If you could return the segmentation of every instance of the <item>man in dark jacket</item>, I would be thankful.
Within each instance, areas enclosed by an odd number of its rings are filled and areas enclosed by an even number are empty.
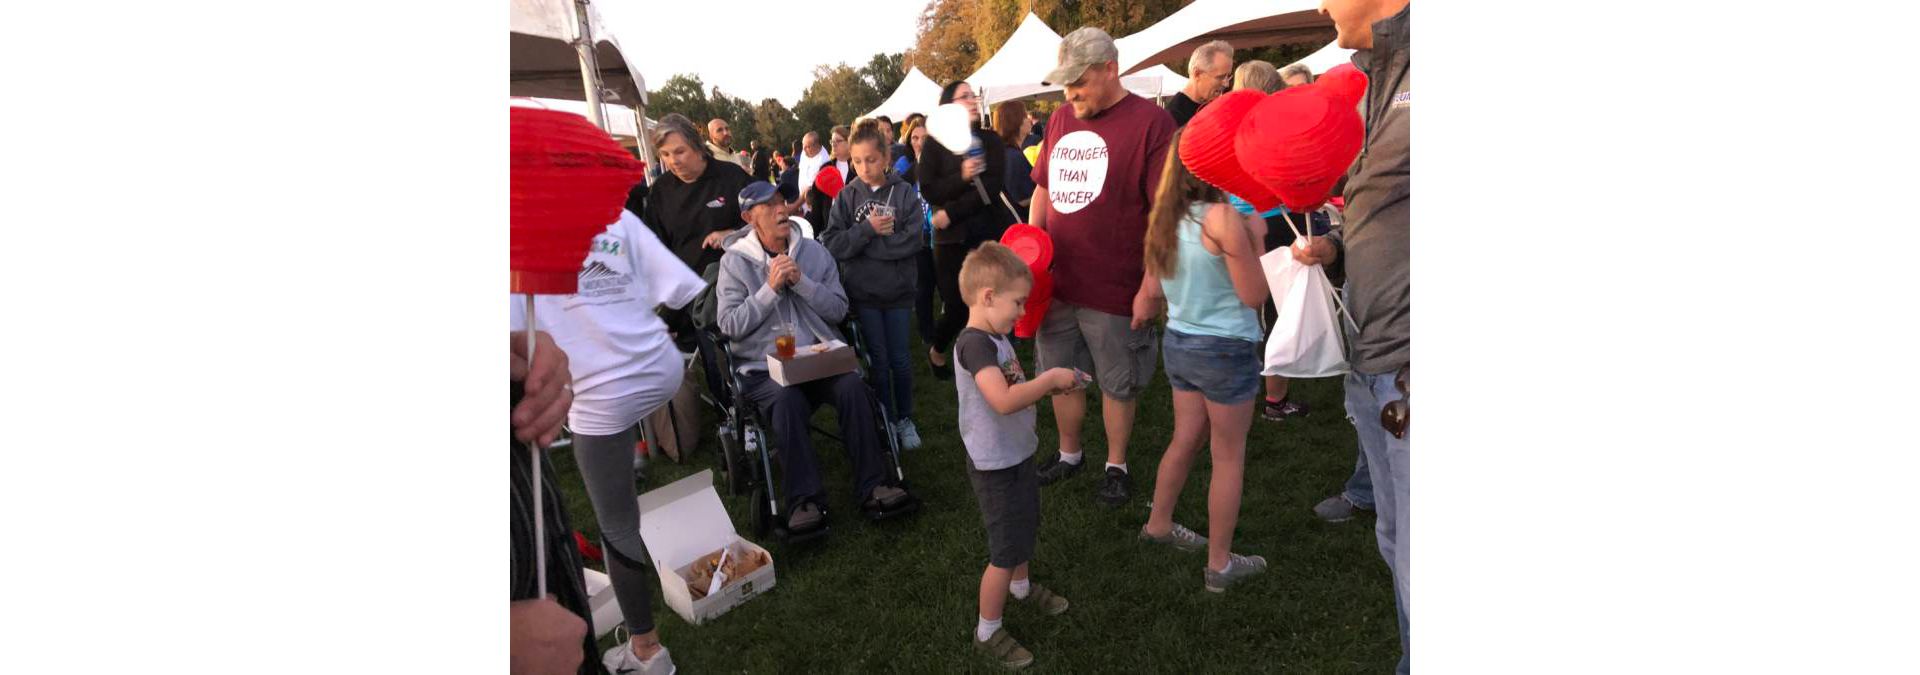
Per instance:
[[[1296,260],[1308,264],[1324,264],[1332,280],[1345,279],[1345,298],[1357,330],[1349,329],[1351,371],[1346,379],[1346,406],[1355,426],[1373,485],[1378,546],[1391,571],[1395,586],[1403,653],[1397,672],[1408,673],[1409,528],[1410,434],[1403,421],[1391,427],[1382,409],[1407,398],[1410,345],[1409,224],[1410,206],[1410,3],[1406,0],[1324,0],[1320,11],[1335,22],[1340,47],[1357,50],[1352,62],[1368,76],[1365,143],[1346,181],[1344,223],[1340,230],[1293,249]]]

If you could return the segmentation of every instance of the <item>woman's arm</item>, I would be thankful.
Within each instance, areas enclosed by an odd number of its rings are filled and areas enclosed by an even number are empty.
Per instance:
[[[1203,235],[1212,241],[1220,250],[1237,296],[1244,305],[1251,308],[1260,308],[1266,301],[1270,293],[1259,260],[1260,253],[1255,243],[1259,239],[1252,235],[1258,226],[1248,221],[1250,217],[1239,213],[1225,204],[1215,204],[1209,209],[1203,224]]]

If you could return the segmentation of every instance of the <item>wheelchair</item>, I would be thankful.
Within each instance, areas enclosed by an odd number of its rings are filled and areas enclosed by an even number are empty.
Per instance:
[[[765,412],[742,395],[743,384],[728,347],[729,341],[715,326],[702,326],[698,328],[699,349],[708,384],[709,402],[717,411],[720,419],[717,432],[720,450],[716,458],[730,495],[748,494],[749,522],[756,537],[771,535],[784,543],[795,544],[813,540],[829,534],[830,519],[822,521],[822,526],[803,532],[788,532],[784,493],[776,479],[774,461],[780,450],[780,440],[773,438],[771,424]],[[890,416],[871,378],[874,371],[855,318],[850,317],[838,327],[854,349],[861,365],[856,373],[866,385],[878,435],[884,440],[884,457],[894,485],[910,491],[906,501],[888,510],[866,514],[871,521],[885,520],[915,512],[922,506],[918,497],[913,495],[902,470],[901,451]],[[812,432],[844,444],[842,437],[810,424]]]

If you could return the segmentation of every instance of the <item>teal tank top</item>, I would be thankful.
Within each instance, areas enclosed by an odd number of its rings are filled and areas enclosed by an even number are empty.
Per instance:
[[[1178,232],[1177,269],[1172,278],[1161,280],[1168,304],[1169,328],[1190,335],[1203,335],[1260,342],[1263,338],[1255,310],[1242,304],[1233,287],[1224,259],[1207,251],[1202,240],[1202,219],[1211,204],[1196,202],[1180,222]]]

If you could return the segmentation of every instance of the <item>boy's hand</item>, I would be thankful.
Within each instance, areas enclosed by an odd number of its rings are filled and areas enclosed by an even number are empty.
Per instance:
[[[1059,395],[1074,392],[1080,387],[1080,379],[1077,370],[1069,368],[1052,368],[1041,375],[1052,395]]]

